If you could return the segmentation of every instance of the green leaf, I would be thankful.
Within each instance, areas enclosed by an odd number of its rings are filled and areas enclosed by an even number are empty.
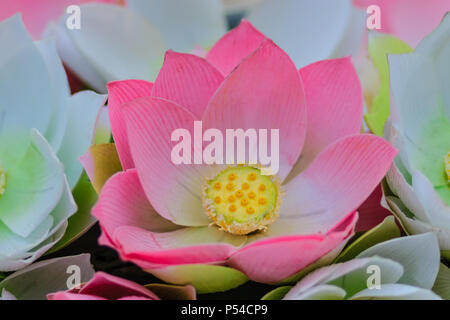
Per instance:
[[[335,262],[343,262],[348,261],[354,258],[359,254],[365,250],[379,243],[395,238],[400,237],[401,233],[398,227],[395,222],[395,218],[393,216],[389,216],[384,219],[384,221],[370,230],[365,233],[348,246],[337,258]]]
[[[163,300],[196,300],[196,292],[194,288],[190,285],[186,286],[179,286],[164,284],[149,284],[144,286],[154,293]]]
[[[199,294],[221,292],[229,290],[237,287],[248,281],[248,278],[241,272],[232,268],[222,266],[198,264],[194,264],[190,265],[185,265],[173,266],[155,270],[146,270],[160,279],[166,282],[178,285],[193,285]]]
[[[63,237],[47,254],[57,251],[68,245],[77,239],[91,228],[96,223],[96,219],[91,214],[91,209],[96,202],[98,197],[96,192],[93,188],[85,172],[84,171],[73,191],[73,195],[79,210],[68,220],[68,226]]]
[[[438,274],[436,280],[432,289],[435,293],[442,297],[443,299],[450,300],[450,268],[441,263],[440,266]]]
[[[284,298],[284,297],[287,293],[292,287],[293,286],[281,286],[269,292],[262,297],[261,300],[280,300]]]
[[[380,89],[371,102],[367,103],[368,111],[364,117],[368,126],[373,133],[379,136],[383,136],[384,125],[390,114],[389,103],[389,69],[387,57],[387,54],[393,54],[408,53],[413,51],[409,45],[397,38],[390,35],[373,32],[369,33],[368,52],[374,66],[378,72],[380,77]]]

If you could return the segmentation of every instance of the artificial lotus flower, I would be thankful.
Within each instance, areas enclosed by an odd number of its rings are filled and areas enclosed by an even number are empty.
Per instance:
[[[47,294],[48,300],[160,300],[161,298],[157,293],[158,291],[166,295],[167,298],[172,300],[176,299],[191,300],[195,300],[196,296],[195,289],[191,286],[180,287],[176,286],[160,285],[154,285],[153,290],[158,290],[154,292],[150,289],[128,280],[107,274],[103,272],[96,272],[92,279],[82,285],[78,288]]]
[[[450,50],[450,14],[447,14],[438,28],[425,38],[412,53],[389,56],[392,113],[390,121],[386,126],[386,138],[399,149],[399,153],[387,175],[387,185],[385,185],[385,205],[398,217],[406,231],[413,234],[434,231],[438,237],[442,253],[445,257],[450,258],[450,197],[449,168],[450,132],[450,89],[449,82],[450,66],[449,62]]]
[[[68,219],[78,211],[72,194],[82,173],[82,168],[77,159],[93,141],[94,131],[97,115],[105,100],[104,96],[87,91],[71,96],[62,64],[58,58],[54,43],[50,39],[34,43],[20,20],[21,16],[17,15],[0,23],[0,42],[3,48],[0,57],[0,63],[2,70],[0,78],[0,128],[0,271],[12,271],[22,268],[35,260],[55,245],[66,234],[77,235],[85,225],[82,221],[75,221],[74,229],[68,225]],[[84,215],[87,220],[93,220]]]
[[[240,26],[228,33],[213,46],[206,57],[167,51],[163,68],[154,83],[138,80],[112,82],[108,85],[111,126],[123,171],[112,176],[103,187],[93,214],[98,218],[102,231],[100,243],[115,248],[123,260],[131,261],[165,281],[177,284],[192,283],[199,292],[221,291],[240,285],[248,279],[265,283],[276,283],[284,280],[321,259],[328,261],[336,256],[352,235],[357,219],[356,209],[371,193],[387,171],[397,151],[385,141],[373,135],[359,134],[362,117],[362,94],[358,78],[349,58],[321,61],[298,70],[286,53],[244,20]],[[171,160],[171,132],[180,127],[191,132],[195,120],[202,120],[203,128],[231,129],[235,128],[280,129],[280,165],[277,175],[263,176],[258,166],[192,165],[185,164],[175,165]],[[89,154],[81,159],[95,184],[95,155]]]
[[[266,295],[263,299],[308,300],[408,300],[439,300],[443,298],[431,290],[438,276],[440,256],[438,242],[434,233],[425,233],[427,234],[398,238],[380,243],[361,252],[353,259],[317,269],[306,276],[293,287],[286,286],[278,288]],[[447,286],[447,295],[450,288]],[[378,282],[374,279],[378,277]]]

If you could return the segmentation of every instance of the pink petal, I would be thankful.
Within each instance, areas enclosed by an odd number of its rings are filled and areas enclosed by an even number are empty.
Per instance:
[[[348,135],[359,134],[361,127],[363,112],[363,101],[361,85],[357,74],[354,68],[350,57],[345,58],[320,61],[300,69],[300,73],[303,83],[305,92],[307,111],[307,130],[305,144],[301,156],[290,176],[295,175],[304,170],[321,150],[338,139]]]
[[[238,26],[223,36],[211,49],[206,56],[207,60],[226,76],[246,57],[260,46],[266,37],[254,27],[251,23],[244,19],[243,19]]]
[[[324,149],[314,160],[308,168],[286,185],[286,195],[281,207],[281,214],[285,217],[297,217],[302,220],[304,225],[308,226],[312,232],[324,232],[346,216],[349,212],[353,212],[365,201],[380,182],[389,168],[397,152],[391,145],[381,138],[373,135],[363,134],[342,138]]]
[[[358,209],[359,215],[359,219],[356,228],[356,232],[370,230],[382,222],[387,216],[391,215],[390,211],[381,206],[382,193],[381,184],[379,184],[368,198],[364,202]]]
[[[161,216],[179,225],[192,226],[208,225],[210,221],[204,213],[201,196],[203,187],[208,177],[204,175],[203,165],[175,164],[171,158],[172,149],[179,141],[171,142],[171,133],[177,129],[185,129],[189,131],[193,141],[194,135],[193,131],[195,116],[189,111],[170,101],[153,97],[146,97],[134,100],[126,105],[123,110],[126,120],[131,153],[141,182],[146,195],[152,205]],[[193,158],[194,154],[193,147],[194,143],[190,143],[192,147],[191,153]]]
[[[103,232],[107,239],[102,240],[102,244],[111,244],[111,241],[104,240],[110,240],[116,228],[123,226],[134,226],[154,231],[162,231],[175,230],[177,226],[159,216],[148,201],[139,180],[136,169],[131,169],[124,172],[120,172],[111,177],[104,186],[100,194],[99,199],[95,207],[93,208],[92,213],[99,221]]]
[[[82,294],[61,291],[61,292],[52,293],[47,295],[47,299],[50,300],[108,300],[99,296]]]
[[[192,54],[178,53],[170,50],[166,52],[164,63],[155,81],[152,92],[152,96],[163,98],[173,101],[189,110],[200,120],[210,98],[223,80],[221,73],[208,63],[205,59]]]
[[[112,301],[123,297],[132,296],[136,296],[148,298],[154,300],[158,300],[158,297],[146,288],[138,284],[128,280],[113,276],[103,272],[97,272],[91,280],[80,289],[79,294],[86,295],[92,295],[102,297]]]
[[[153,83],[142,80],[125,80],[123,81],[116,81],[108,83],[107,87],[108,89],[109,98],[108,102],[109,116],[111,124],[112,133],[122,166],[124,170],[131,168],[134,168],[134,163],[130,153],[125,121],[122,111],[122,105],[137,98],[148,96],[150,96],[152,91]]]
[[[245,130],[250,129],[268,129],[268,141],[270,142],[270,129],[279,129],[279,144],[280,168],[278,175],[282,180],[286,177],[300,154],[305,136],[306,128],[306,108],[302,82],[293,62],[283,51],[270,40],[266,40],[259,48],[239,65],[225,80],[211,100],[203,117],[204,127],[220,129],[225,136],[226,129],[241,128]]]
[[[123,260],[129,260],[145,269],[155,269],[173,265],[188,264],[196,264],[223,263],[236,249],[231,243],[240,239],[213,227],[189,228],[185,228],[170,232],[162,233],[155,233],[135,227],[122,227],[115,230],[114,239],[120,246],[119,251]]]
[[[381,29],[376,31],[393,34],[414,47],[428,34],[437,27],[447,11],[450,11],[450,2],[447,0],[427,0],[429,1],[417,0],[355,0],[356,5],[365,9],[370,5],[379,5],[381,12]]]
[[[23,19],[28,31],[29,31],[34,39],[39,39],[48,22],[57,20],[69,5],[80,5],[85,3],[94,2],[94,0],[41,0],[37,1],[29,0],[2,0],[0,3],[0,21],[10,17],[11,16],[16,13],[21,12]],[[95,2],[112,3],[119,3],[120,0],[95,0]]]
[[[275,283],[285,279],[301,270],[314,262],[347,240],[353,235],[354,229],[357,219],[357,213],[352,213],[346,217],[340,222],[330,231],[326,234],[318,234],[295,236],[276,237],[258,241],[246,246],[233,255],[229,260],[229,265],[245,273],[251,280],[266,283]]]

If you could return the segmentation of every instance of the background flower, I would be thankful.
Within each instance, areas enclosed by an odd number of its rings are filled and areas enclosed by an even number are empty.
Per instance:
[[[386,206],[399,218],[407,232],[415,234],[433,231],[438,237],[443,256],[449,257],[450,243],[450,186],[445,167],[447,154],[450,149],[450,109],[449,84],[450,64],[448,59],[450,52],[450,15],[447,14],[440,26],[420,43],[413,53],[389,56],[390,74],[392,93],[391,97],[392,121],[387,126],[385,135],[400,151],[387,175],[387,182],[385,186]]]
[[[20,269],[35,260],[58,242],[63,236],[68,226],[67,219],[76,212],[77,208],[71,193],[79,180],[83,169],[77,159],[93,141],[95,124],[99,110],[104,103],[106,97],[87,91],[70,96],[67,80],[53,42],[49,40],[44,40],[34,43],[26,31],[18,15],[9,19],[0,23],[0,42],[5,49],[0,55],[0,63],[2,70],[0,77],[0,128],[0,173],[1,177],[0,214],[0,271],[10,271]],[[79,234],[86,226],[85,221],[76,220],[72,233]]]

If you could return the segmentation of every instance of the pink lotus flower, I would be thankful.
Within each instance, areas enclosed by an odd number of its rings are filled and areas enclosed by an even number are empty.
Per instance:
[[[81,285],[80,289],[74,289],[48,294],[47,298],[50,300],[160,300],[159,296],[145,287],[128,280],[113,276],[103,272],[97,272],[91,280]],[[180,287],[171,287],[162,285],[157,289],[166,291],[171,291],[170,298],[182,298],[192,300],[196,298],[195,290],[192,286]]]
[[[138,80],[117,81],[108,84],[110,116],[114,139],[124,171],[116,174],[104,185],[93,213],[99,220],[103,233],[99,241],[116,249],[123,260],[131,261],[167,282],[180,284],[191,283],[201,292],[219,291],[234,287],[249,279],[265,283],[277,283],[297,274],[314,263],[326,263],[335,257],[353,234],[358,215],[355,211],[381,181],[397,152],[380,137],[360,133],[363,109],[360,84],[350,58],[320,61],[298,70],[286,53],[244,20],[237,28],[229,32],[212,47],[205,58],[168,51],[162,69],[154,83]],[[171,160],[171,132],[179,127],[192,131],[194,120],[202,120],[203,128],[234,129],[280,129],[280,168],[276,176],[264,179],[259,170],[250,166],[198,165],[175,165]],[[220,170],[227,173],[236,194],[253,202],[251,194],[270,190],[271,194],[263,202],[264,212],[258,207],[243,218],[231,213],[226,221],[210,220],[211,212],[220,212],[224,209],[210,200],[205,202],[205,189],[212,190],[212,182],[220,182]],[[230,227],[235,221],[240,228],[245,225],[240,218],[250,220],[255,216],[256,229],[266,230],[245,234]],[[264,189],[254,190],[242,183],[246,179],[260,181]],[[87,155],[83,160],[87,172],[93,173],[92,161]],[[230,198],[218,197],[227,205]]]

